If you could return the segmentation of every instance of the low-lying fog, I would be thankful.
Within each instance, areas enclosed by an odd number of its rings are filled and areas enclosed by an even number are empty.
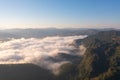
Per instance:
[[[57,56],[62,53],[63,54],[80,55],[84,53],[85,51],[85,47],[82,45],[79,46],[79,52],[75,51],[77,52],[73,53],[76,48],[73,44],[72,46],[74,40],[77,39],[82,39],[88,36],[84,35],[81,35],[79,36],[67,36],[63,37],[57,36],[52,37],[38,38],[40,39],[36,38],[31,38],[27,39],[23,38],[19,39],[12,39],[8,41],[2,42],[0,44],[0,64],[10,64],[27,63],[32,63],[53,71],[58,68],[59,68],[60,65],[65,63],[70,62],[70,61],[66,59],[57,61],[51,60],[49,59],[51,58],[53,59],[57,57],[55,56],[59,57]]]

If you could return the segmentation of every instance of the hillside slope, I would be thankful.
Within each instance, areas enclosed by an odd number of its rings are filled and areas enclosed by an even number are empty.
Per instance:
[[[0,64],[0,80],[54,80],[53,75],[50,71],[44,69],[39,67],[39,66],[31,64]]]
[[[104,31],[97,34],[93,35],[92,35],[82,40],[76,40],[76,44],[83,44],[87,49],[81,61],[76,64],[67,64],[62,66],[62,69],[61,74],[62,80],[120,80],[120,31]]]

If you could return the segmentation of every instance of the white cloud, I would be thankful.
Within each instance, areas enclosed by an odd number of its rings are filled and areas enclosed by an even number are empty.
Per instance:
[[[56,62],[52,62],[48,60],[45,59],[49,57],[53,57],[53,58],[62,52],[62,53],[69,54],[72,49],[73,51],[75,47],[73,45],[69,45],[76,39],[81,39],[87,37],[85,36],[70,36],[62,37],[57,36],[53,37],[47,37],[40,39],[35,38],[23,39],[25,38],[17,39],[13,39],[9,41],[3,42],[0,43],[0,63],[2,64],[6,64],[11,63],[9,64],[22,63],[31,63],[36,64],[43,67],[44,66],[50,66],[46,68],[51,69],[55,69],[54,65],[55,67],[57,64],[57,67],[66,62],[68,61],[62,61],[58,63]],[[81,47],[82,49],[84,48],[82,47]]]

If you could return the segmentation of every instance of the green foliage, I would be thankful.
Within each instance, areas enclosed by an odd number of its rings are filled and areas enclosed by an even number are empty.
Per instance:
[[[87,50],[84,56],[83,57],[82,61],[78,64],[76,68],[78,72],[79,73],[75,76],[77,80],[119,80],[120,78],[120,32],[118,31],[111,31],[105,32],[105,31],[88,37],[83,40],[82,43],[84,45],[87,47]],[[80,43],[78,39],[77,42],[79,42],[79,45]],[[70,78],[69,80],[71,80]],[[75,80],[74,78],[73,80]]]
[[[57,76],[57,80],[70,80],[68,79],[73,80],[77,80],[75,76],[79,73],[77,73],[76,65],[71,63],[67,63],[63,64],[60,68],[59,76],[58,74]]]
[[[82,61],[79,65],[79,80],[118,80],[120,79],[119,75],[120,77],[120,42],[119,38],[120,36],[120,32],[118,31],[110,31],[106,32],[101,32],[95,35],[93,35],[85,39],[84,38],[83,44],[88,48]]]

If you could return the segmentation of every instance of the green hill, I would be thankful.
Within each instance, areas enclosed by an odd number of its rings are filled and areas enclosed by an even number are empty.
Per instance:
[[[76,40],[76,45],[77,43],[79,44],[83,44],[87,49],[83,57],[82,61],[81,61],[77,64],[73,64],[71,65],[75,67],[70,68],[70,70],[66,72],[70,72],[69,73],[64,75],[65,76],[63,80],[120,80],[120,31],[104,31],[97,34],[93,35],[92,35],[88,37],[81,41],[82,40]],[[67,70],[69,69],[68,66],[65,65],[63,70],[65,73],[65,67]],[[66,78],[68,79],[65,79]]]

